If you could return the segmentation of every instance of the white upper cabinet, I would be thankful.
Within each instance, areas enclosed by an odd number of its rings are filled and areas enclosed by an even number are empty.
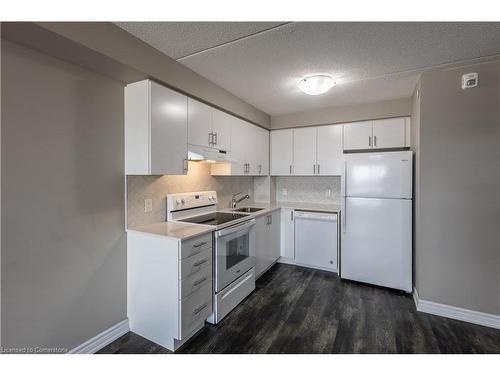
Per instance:
[[[316,171],[318,175],[341,175],[342,173],[343,147],[342,149],[342,125],[327,125],[317,127],[317,169]]]
[[[211,175],[240,175],[257,176],[269,174],[269,131],[237,118],[232,116],[231,129],[231,163],[215,164],[211,167]]]
[[[235,117],[228,114],[219,110],[213,109],[212,131],[214,135],[212,136],[214,137],[213,141],[215,148],[222,150],[229,151],[231,150],[231,128],[236,119]]]
[[[343,150],[358,150],[372,148],[372,141],[373,121],[364,121],[362,122],[357,122],[345,124],[343,126],[343,130],[344,134],[343,139]]]
[[[291,175],[293,171],[293,129],[286,129],[284,130],[277,130],[271,131],[271,175]]]
[[[344,124],[343,127],[343,149],[347,151],[352,150],[381,149],[389,149],[410,147],[410,118],[392,118],[390,119],[385,119]]]
[[[193,145],[212,148],[220,150],[229,151],[231,143],[231,127],[235,117],[213,108],[205,104],[190,98],[188,100],[188,143]]]
[[[310,175],[315,175],[317,172],[317,156],[316,152],[317,146],[317,127],[306,127],[293,130],[293,174],[305,176]]]
[[[341,175],[342,169],[342,125],[329,125],[325,126],[309,127],[271,131],[271,175],[299,175],[303,176],[318,175]]]
[[[257,175],[269,175],[269,141],[270,135],[268,130],[257,127],[255,127],[256,135],[256,142],[257,150],[256,154],[257,158],[256,160],[257,170]]]
[[[166,174],[179,175],[187,173],[187,97],[149,80],[145,80],[125,86],[125,174],[134,175],[161,175]]]
[[[211,147],[213,135],[212,132],[212,108],[205,104],[192,99],[188,97],[188,143],[191,144],[204,147]]]
[[[406,118],[393,118],[389,119],[377,120],[373,122],[373,148],[392,148],[405,147],[406,137]]]

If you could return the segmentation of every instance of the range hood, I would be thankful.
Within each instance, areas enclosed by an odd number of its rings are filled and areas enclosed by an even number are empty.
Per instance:
[[[188,160],[193,161],[200,161],[216,163],[230,163],[235,160],[230,158],[230,155],[228,151],[204,147],[188,144]]]

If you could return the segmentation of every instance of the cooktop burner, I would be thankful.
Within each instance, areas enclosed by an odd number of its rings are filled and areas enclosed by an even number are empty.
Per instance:
[[[216,212],[207,214],[179,220],[177,221],[185,222],[217,226],[235,220],[247,217],[249,216],[236,213]]]

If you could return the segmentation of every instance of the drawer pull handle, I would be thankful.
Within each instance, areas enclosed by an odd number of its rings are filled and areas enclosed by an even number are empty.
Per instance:
[[[194,286],[197,286],[201,284],[208,279],[206,278],[208,277],[204,277],[204,278],[198,280],[193,283]]]
[[[207,262],[207,259],[202,259],[204,260],[201,260],[193,264],[194,268],[195,267],[199,266]]]
[[[201,306],[193,310],[193,314],[195,314],[195,315],[199,313],[208,306],[208,303],[206,303]]]
[[[207,242],[205,241],[203,242],[201,242],[192,246],[195,248],[198,248],[202,246],[207,244]]]

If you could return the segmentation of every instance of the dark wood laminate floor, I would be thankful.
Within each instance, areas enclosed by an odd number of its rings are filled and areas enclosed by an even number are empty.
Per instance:
[[[500,353],[500,330],[485,327],[417,312],[412,297],[403,293],[356,283],[341,281],[337,275],[322,271],[282,264],[277,264],[257,281],[256,290],[220,323],[216,326],[209,325],[181,349],[179,353]],[[170,353],[166,349],[136,334],[129,332],[103,349],[98,353]]]

